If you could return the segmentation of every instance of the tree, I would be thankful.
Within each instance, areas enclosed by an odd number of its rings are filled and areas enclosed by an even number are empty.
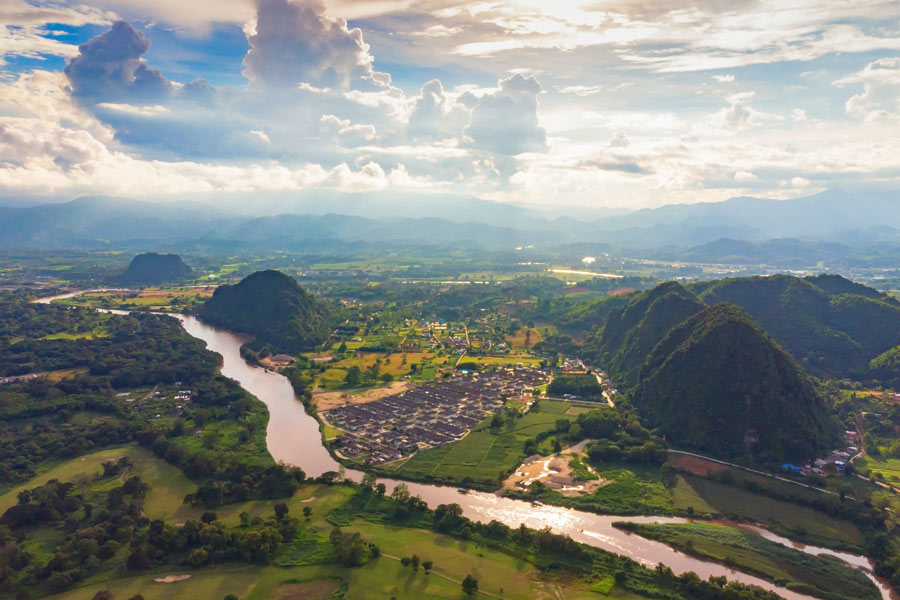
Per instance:
[[[201,516],[201,521],[204,523],[211,523],[217,520],[217,514],[212,511],[205,511]]]
[[[364,474],[361,483],[362,487],[369,489],[373,489],[377,482],[377,476],[373,473],[368,472]]]
[[[433,566],[433,561],[429,559],[427,559],[422,562],[422,566],[425,571],[427,572],[431,571],[431,570]]]
[[[470,595],[474,594],[478,589],[478,580],[469,573],[462,582],[462,588],[465,594]]]
[[[309,520],[312,513],[312,509],[308,506],[304,506],[303,509],[303,514],[307,521]]]
[[[403,483],[400,483],[396,485],[391,494],[391,498],[399,503],[404,504],[409,501],[410,495],[409,489],[407,485]]]
[[[187,560],[189,564],[195,567],[201,566],[207,563],[209,557],[207,551],[202,548],[196,548],[188,555]]]
[[[288,513],[289,510],[286,504],[282,502],[274,504],[274,512],[276,517],[279,521],[284,519]]]
[[[386,492],[386,485],[383,483],[378,483],[375,488],[376,494],[379,496],[384,496]]]
[[[418,555],[417,554],[413,554],[410,558],[410,563],[414,571],[418,569],[420,560]]]

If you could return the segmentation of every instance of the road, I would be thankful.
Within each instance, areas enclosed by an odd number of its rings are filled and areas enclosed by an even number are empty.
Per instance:
[[[610,393],[604,388],[602,394],[605,399],[607,403],[610,407],[615,408],[615,405],[613,401]],[[599,374],[595,373],[595,376],[598,384],[603,388],[603,383],[602,379]]]

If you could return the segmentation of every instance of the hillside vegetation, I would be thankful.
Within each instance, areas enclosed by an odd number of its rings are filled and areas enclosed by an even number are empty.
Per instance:
[[[300,287],[294,279],[278,271],[268,270],[253,273],[237,284],[221,286],[199,311],[200,317],[209,323],[254,336],[254,347],[262,347],[268,345],[279,352],[296,353],[309,350],[325,341],[331,330],[332,321],[329,309],[326,305]]]
[[[732,302],[745,310],[782,346],[811,373],[822,377],[863,378],[868,375],[870,361],[900,343],[900,304],[894,299],[875,290],[834,275],[821,275],[804,279],[783,275],[766,277],[732,278],[688,286],[706,304],[711,305],[723,302]]]
[[[746,312],[732,304],[721,304],[703,310],[674,328],[653,350],[642,367],[634,397],[634,404],[647,415],[651,423],[661,428],[672,442],[726,456],[740,455],[751,451],[778,459],[787,456],[800,458],[818,454],[826,450],[835,440],[836,425],[829,415],[823,398],[787,354],[765,334]]]

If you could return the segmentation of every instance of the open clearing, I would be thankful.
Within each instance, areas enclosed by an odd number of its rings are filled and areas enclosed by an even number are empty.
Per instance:
[[[391,395],[397,394],[408,389],[410,383],[401,381],[392,383],[386,386],[371,388],[360,391],[341,391],[313,392],[313,399],[318,411],[325,411],[349,405],[361,404],[378,400]]]

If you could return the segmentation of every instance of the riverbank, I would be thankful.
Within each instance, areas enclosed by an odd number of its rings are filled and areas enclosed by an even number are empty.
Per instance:
[[[682,552],[760,576],[780,586],[828,600],[867,600],[878,596],[878,589],[862,572],[850,565],[831,556],[813,556],[803,552],[763,538],[755,533],[724,525],[693,523],[683,524],[651,525],[621,522],[613,526],[664,543]]]

